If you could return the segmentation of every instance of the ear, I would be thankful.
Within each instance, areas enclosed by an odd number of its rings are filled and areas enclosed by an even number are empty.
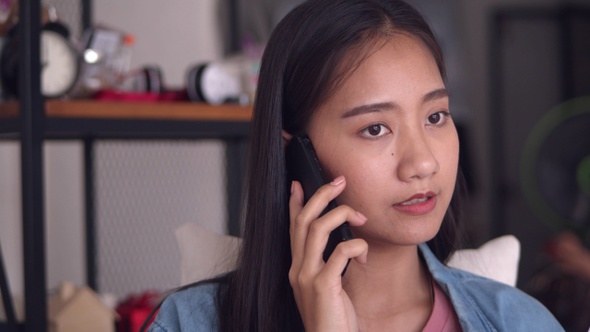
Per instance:
[[[292,139],[293,135],[284,130],[282,130],[283,146],[285,149],[286,147],[290,141]]]

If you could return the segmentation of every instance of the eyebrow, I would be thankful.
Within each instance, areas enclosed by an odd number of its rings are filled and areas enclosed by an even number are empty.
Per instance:
[[[393,102],[384,102],[382,103],[377,103],[359,106],[347,111],[343,114],[342,114],[341,118],[347,118],[363,114],[382,111],[383,110],[399,110],[401,107],[397,103]],[[422,103],[424,103],[443,98],[448,97],[448,91],[444,88],[434,90],[426,94],[422,99]]]
[[[445,88],[441,88],[441,89],[434,90],[426,94],[423,98],[423,103],[447,97],[449,96],[448,92]]]

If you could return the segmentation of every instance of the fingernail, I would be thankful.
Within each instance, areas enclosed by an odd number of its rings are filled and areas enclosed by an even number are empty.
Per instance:
[[[344,180],[344,176],[341,175],[341,176],[336,177],[330,184],[334,186],[338,186],[343,183],[345,179]]]
[[[294,181],[292,181],[290,189],[290,193],[293,194],[294,190]]]
[[[365,222],[368,220],[366,216],[364,216],[361,212],[357,211],[356,212],[357,216]]]

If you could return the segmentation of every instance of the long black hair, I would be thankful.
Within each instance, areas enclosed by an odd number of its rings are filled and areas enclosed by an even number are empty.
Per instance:
[[[407,3],[397,0],[309,0],[293,10],[278,24],[268,42],[262,60],[253,116],[246,189],[246,197],[242,247],[236,270],[226,276],[220,290],[218,300],[220,325],[223,331],[302,331],[303,327],[288,279],[291,257],[289,241],[288,188],[283,142],[281,133],[283,129],[294,134],[304,131],[314,111],[329,98],[343,80],[376,47],[399,34],[408,34],[417,38],[427,46],[437,64],[441,76],[445,78],[445,69],[441,50],[431,30],[421,15]],[[436,255],[444,262],[454,250],[457,240],[457,197],[454,196],[439,232],[428,244]]]

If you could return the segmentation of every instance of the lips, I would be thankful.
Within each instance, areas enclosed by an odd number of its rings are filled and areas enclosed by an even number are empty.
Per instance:
[[[400,205],[405,206],[411,205],[424,202],[429,198],[425,196],[420,197],[414,198],[404,202],[400,203]]]
[[[412,215],[419,215],[426,214],[432,211],[436,205],[436,195],[432,192],[427,192],[425,193],[420,193],[413,196],[403,202],[399,203],[393,205],[393,208],[402,213]]]

